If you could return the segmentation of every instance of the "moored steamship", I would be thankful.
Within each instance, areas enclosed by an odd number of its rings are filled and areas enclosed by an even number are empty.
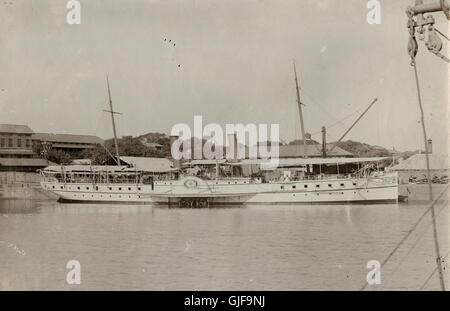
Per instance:
[[[86,165],[51,166],[41,170],[42,179],[41,184],[43,189],[56,193],[62,201],[79,202],[106,202],[174,204],[185,207],[203,207],[212,204],[232,204],[253,203],[262,204],[311,203],[398,202],[398,179],[396,173],[368,169],[367,164],[387,159],[385,158],[325,158],[303,158],[285,162],[278,158],[279,167],[294,170],[293,176],[288,175],[283,178],[246,177],[238,176],[221,177],[219,165],[217,162],[214,178],[193,174],[180,167],[167,169],[166,171],[157,173],[140,169],[134,165],[121,165],[117,141],[110,90],[108,81],[108,91],[111,117],[114,135],[117,165],[111,166],[102,165],[98,166]],[[339,174],[339,165],[351,163],[363,164],[362,168],[346,174]],[[306,141],[297,77],[294,67],[297,96],[303,140],[304,145]],[[324,175],[319,168],[323,165],[337,165],[337,174]],[[230,162],[223,161],[220,166],[244,166],[248,160],[235,160]],[[353,125],[364,115],[376,101],[375,99]],[[264,161],[259,159],[249,160],[262,166]],[[318,166],[320,173],[313,169]]]
[[[216,204],[267,203],[274,204],[297,203],[340,203],[363,202],[371,203],[388,202],[396,202],[398,197],[397,173],[383,172],[366,172],[360,171],[358,175],[321,175],[299,178],[295,176],[281,180],[265,180],[261,178],[243,178],[233,177],[208,179],[185,175],[180,170],[175,170],[162,175],[139,171],[132,167],[119,166],[51,166],[41,171],[43,188],[57,194],[62,201],[85,202],[164,203],[192,207]],[[340,159],[340,161],[348,163],[360,161],[362,163],[381,159]],[[317,165],[316,161],[324,159],[307,159],[308,165]],[[320,161],[320,165],[330,163],[337,159],[328,159],[328,161]]]

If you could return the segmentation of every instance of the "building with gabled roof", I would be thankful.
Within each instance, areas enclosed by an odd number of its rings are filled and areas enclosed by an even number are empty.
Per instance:
[[[65,151],[81,151],[87,149],[93,149],[96,145],[104,143],[103,139],[99,138],[98,136],[88,135],[58,134],[48,133],[36,133],[32,135],[33,141],[48,145],[51,149],[55,149]]]

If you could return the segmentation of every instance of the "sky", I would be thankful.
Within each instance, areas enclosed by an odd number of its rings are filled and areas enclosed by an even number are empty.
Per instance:
[[[345,138],[402,150],[416,150],[423,145],[414,75],[406,49],[408,38],[405,10],[414,0],[381,0],[381,25],[367,24],[367,0],[309,0],[295,1],[243,0],[239,1],[185,0],[146,1],[142,0],[81,0],[81,25],[69,25],[66,21],[66,0],[9,0],[0,2],[0,123],[27,124],[36,132],[46,132],[97,135],[103,138],[112,138],[110,116],[102,110],[109,109],[105,76],[109,75],[114,109],[124,114],[116,117],[118,136],[161,132],[170,133],[172,126],[178,123],[192,124],[195,115],[202,115],[204,123],[233,124],[280,124],[280,139],[289,140],[301,137],[292,64],[294,58],[298,69],[306,131],[313,134],[312,138],[321,141],[320,128],[328,126],[328,141],[336,141],[358,116],[358,112],[376,97],[378,101]],[[418,65],[428,136],[433,139],[435,153],[448,153],[449,125],[449,65],[428,51],[423,43],[419,43]],[[435,13],[436,27],[444,33],[449,33],[449,24],[443,13]],[[450,42],[444,41],[443,53],[450,54]]]

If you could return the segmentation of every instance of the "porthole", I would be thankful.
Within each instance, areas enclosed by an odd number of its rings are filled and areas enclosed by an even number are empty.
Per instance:
[[[284,186],[280,186],[280,189],[284,189]]]
[[[63,186],[61,186],[61,189],[63,189]]]
[[[109,190],[112,190],[112,187],[109,187]]]
[[[120,191],[123,189],[120,187],[117,189]]]
[[[131,187],[129,187],[128,190],[131,191]]]
[[[86,187],[86,190],[89,190],[89,187]]]
[[[308,188],[308,184],[307,186],[305,183],[304,188]]]
[[[55,189],[55,186],[52,186],[53,189]]]
[[[292,188],[295,189],[296,189],[296,185],[293,185]]]
[[[77,190],[80,190],[80,187],[77,187]]]
[[[341,183],[340,186],[342,186],[342,187],[346,185],[343,183]]]
[[[318,184],[316,184],[316,188],[319,188],[321,186]]]
[[[328,184],[328,187],[332,187],[332,184]]]

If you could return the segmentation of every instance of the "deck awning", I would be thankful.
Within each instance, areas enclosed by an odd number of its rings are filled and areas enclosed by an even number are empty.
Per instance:
[[[389,159],[388,157],[372,157],[368,158],[284,158],[278,159],[278,167],[302,166],[309,165],[332,165],[354,163],[358,163],[377,162]],[[239,162],[235,163],[230,163],[230,165],[238,166],[247,165],[263,165],[269,163],[269,160],[257,159],[244,159]]]
[[[218,160],[212,159],[201,159],[197,160],[193,160],[185,164],[194,166],[197,165],[212,165],[221,164],[225,164],[227,160],[225,159],[216,159]]]
[[[176,171],[179,169],[173,167],[173,163],[169,160],[165,158],[141,157],[120,156],[120,160],[130,165],[135,169],[139,171],[155,173],[167,173]]]
[[[108,166],[88,165],[53,165],[45,168],[44,171],[47,172],[70,172],[79,173],[100,172],[133,172],[136,170],[130,168],[127,166]]]

